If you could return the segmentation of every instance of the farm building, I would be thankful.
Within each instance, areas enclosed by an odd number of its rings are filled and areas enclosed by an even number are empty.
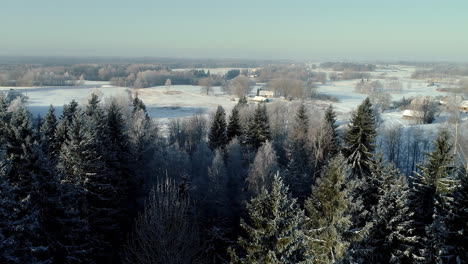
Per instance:
[[[460,103],[459,108],[462,112],[468,112],[468,100],[464,100]]]
[[[423,113],[421,111],[411,110],[408,109],[403,111],[402,116],[405,119],[419,119],[423,117]]]
[[[274,92],[272,91],[264,90],[260,90],[259,92],[259,96],[262,96],[266,98],[270,98],[274,97]]]
[[[255,102],[268,102],[268,99],[266,97],[260,96],[256,96],[252,98],[250,98],[250,101]]]

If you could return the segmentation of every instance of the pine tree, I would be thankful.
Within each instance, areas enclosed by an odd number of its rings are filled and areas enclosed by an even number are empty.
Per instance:
[[[372,105],[368,97],[366,98],[353,115],[348,130],[345,135],[344,140],[345,146],[343,152],[348,161],[351,166],[352,174],[353,177],[361,178],[371,173],[371,166],[373,162],[373,153],[375,149],[374,141],[376,136],[375,119],[372,108]]]
[[[329,105],[329,106],[325,112],[324,121],[325,122],[327,127],[329,127],[332,135],[331,136],[331,144],[332,145],[327,148],[331,150],[330,151],[329,155],[332,157],[336,155],[339,151],[339,147],[340,143],[339,142],[339,138],[337,130],[338,127],[336,118],[336,114],[332,105]]]
[[[427,263],[435,263],[439,261],[441,243],[439,235],[435,232],[439,223],[434,221],[446,213],[447,194],[451,192],[453,187],[453,176],[454,170],[452,166],[453,158],[451,150],[450,138],[447,131],[445,129],[439,133],[435,143],[435,150],[427,154],[428,158],[426,162],[419,166],[421,173],[415,173],[412,179],[412,186],[410,198],[411,200],[411,207],[414,214],[413,220],[416,235],[421,238],[416,246],[414,254],[418,256]]]
[[[290,197],[288,193],[288,189],[283,183],[279,175],[275,175],[270,193],[264,189],[259,195],[251,200],[247,205],[247,209],[249,217],[248,221],[241,220],[241,227],[246,231],[246,236],[239,238],[238,244],[245,252],[245,257],[239,257],[230,249],[233,264],[234,263],[312,263],[313,259],[309,254],[307,245],[309,238],[302,229],[306,219],[303,212],[296,203],[296,200]]]
[[[310,187],[313,182],[311,161],[310,158],[311,153],[308,142],[308,136],[309,118],[307,114],[307,110],[304,104],[301,104],[297,111],[294,124],[293,129],[288,136],[288,145],[287,149],[289,160],[287,167],[286,178],[286,183],[290,186],[293,197],[298,197],[302,200],[306,198],[310,192]]]
[[[271,140],[270,129],[266,107],[265,103],[262,104],[258,104],[253,116],[249,121],[247,128],[247,131],[243,134],[245,134],[245,144],[252,147],[256,150],[265,142],[268,140]]]
[[[227,135],[228,141],[231,141],[233,138],[242,136],[242,128],[240,123],[240,119],[238,106],[235,106],[232,110],[231,114],[229,118],[229,122],[227,128]]]
[[[349,244],[346,240],[345,237],[351,223],[348,213],[348,208],[347,191],[345,187],[345,182],[347,170],[346,166],[342,166],[345,162],[343,156],[338,156],[331,160],[329,164],[318,179],[312,189],[311,195],[305,202],[305,209],[309,218],[306,226],[314,239],[310,243],[310,248],[314,257],[314,263],[335,263],[340,261],[343,257]]]
[[[227,133],[226,128],[227,130],[225,111],[223,107],[222,106],[218,106],[212,122],[208,138],[209,138],[209,145],[212,150],[219,148],[223,149],[228,142]]]

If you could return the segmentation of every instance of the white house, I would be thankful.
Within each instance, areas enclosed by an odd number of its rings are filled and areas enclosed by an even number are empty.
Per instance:
[[[423,112],[414,110],[412,110],[406,109],[408,110],[404,110],[402,114],[402,117],[406,119],[419,119],[423,117]]]
[[[262,96],[266,98],[270,98],[274,97],[274,92],[272,91],[264,90],[260,90],[259,92],[259,96]]]
[[[268,99],[266,97],[260,96],[256,96],[252,98],[250,98],[250,101],[257,102],[268,102]]]

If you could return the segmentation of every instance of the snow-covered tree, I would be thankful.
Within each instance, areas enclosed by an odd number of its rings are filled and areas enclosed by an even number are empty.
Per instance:
[[[351,166],[352,174],[353,177],[362,178],[371,173],[371,168],[373,161],[373,153],[375,149],[374,141],[376,136],[375,119],[370,100],[366,98],[353,115],[348,128],[344,137],[344,147],[343,152]]]
[[[247,145],[257,150],[264,142],[271,139],[270,134],[270,128],[266,108],[266,104],[258,104],[258,105],[254,113],[253,117],[251,117],[249,121],[244,134],[246,146]]]
[[[214,150],[218,148],[224,148],[225,146],[228,142],[227,131],[226,116],[224,108],[222,106],[218,106],[218,107],[213,118],[208,138],[209,140],[209,145],[212,150]]]
[[[251,164],[248,176],[246,180],[248,185],[248,190],[254,195],[259,194],[263,188],[270,189],[274,176],[278,169],[276,153],[270,141],[266,141],[258,150],[254,160],[253,164]]]
[[[441,248],[440,234],[437,233],[439,222],[433,221],[446,214],[447,195],[453,191],[454,183],[454,175],[452,148],[448,131],[442,129],[437,138],[435,144],[435,148],[432,152],[427,154],[428,156],[427,161],[419,166],[421,173],[416,173],[412,178],[412,185],[410,198],[411,207],[414,214],[413,219],[413,225],[415,230],[415,234],[421,238],[416,245],[414,254],[418,256],[427,263],[436,263],[439,259]]]
[[[413,235],[412,222],[412,212],[410,211],[408,202],[409,190],[408,184],[406,179],[391,165],[380,169],[379,186],[378,190],[379,200],[377,205],[374,211],[370,229],[367,236],[349,252],[348,261],[355,263],[412,263],[413,259],[412,248],[418,238]]]
[[[311,152],[308,137],[309,118],[307,114],[307,110],[304,104],[301,103],[297,111],[293,127],[288,136],[287,150],[289,162],[288,162],[285,181],[290,187],[293,197],[298,197],[304,200],[310,192],[310,187],[313,183],[311,159],[310,160]]]
[[[274,178],[270,192],[263,188],[261,193],[250,201],[247,206],[248,216],[248,220],[241,220],[241,227],[245,230],[246,236],[239,238],[238,245],[242,250],[244,255],[238,256],[232,249],[230,252],[233,263],[313,263],[313,257],[309,254],[308,247],[309,238],[303,229],[305,220],[304,211],[300,209],[295,199],[290,196],[288,189],[283,183],[281,177],[277,174]]]
[[[137,218],[135,222],[135,227],[125,248],[125,263],[154,264],[152,263],[185,264],[194,263],[200,250],[200,245],[198,229],[197,225],[192,213],[191,203],[188,197],[181,194],[177,184],[167,179],[160,182],[151,190],[143,212]]]
[[[230,141],[235,137],[241,137],[242,133],[242,128],[240,123],[240,119],[238,106],[235,106],[232,110],[229,118],[229,122],[227,128],[227,135],[228,141]]]
[[[338,156],[332,159],[312,188],[311,196],[306,200],[304,205],[308,218],[306,228],[313,239],[310,242],[310,249],[314,257],[314,263],[335,263],[340,261],[343,257],[349,244],[345,237],[351,224],[350,218],[348,212],[348,208],[347,191],[345,185],[345,181],[348,169],[342,156]]]

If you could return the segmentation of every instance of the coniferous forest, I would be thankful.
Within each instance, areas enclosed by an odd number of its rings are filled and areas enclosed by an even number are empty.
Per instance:
[[[103,102],[97,95],[92,95],[84,105],[71,100],[58,116],[53,106],[44,117],[35,117],[23,106],[12,107],[4,96],[0,100],[0,263],[10,264],[101,263],[178,263],[468,263],[468,173],[453,155],[453,141],[449,132],[443,128],[428,148],[414,142],[400,148],[398,163],[383,142],[379,122],[371,102],[367,99],[353,112],[348,124],[339,124],[332,106],[323,112],[302,103],[283,108],[263,103],[250,105],[243,97],[230,112],[219,106],[210,118],[198,115],[189,118],[172,120],[165,130],[148,116],[144,102],[137,97],[128,103],[114,99]],[[280,116],[288,111],[293,118],[286,120]]]

